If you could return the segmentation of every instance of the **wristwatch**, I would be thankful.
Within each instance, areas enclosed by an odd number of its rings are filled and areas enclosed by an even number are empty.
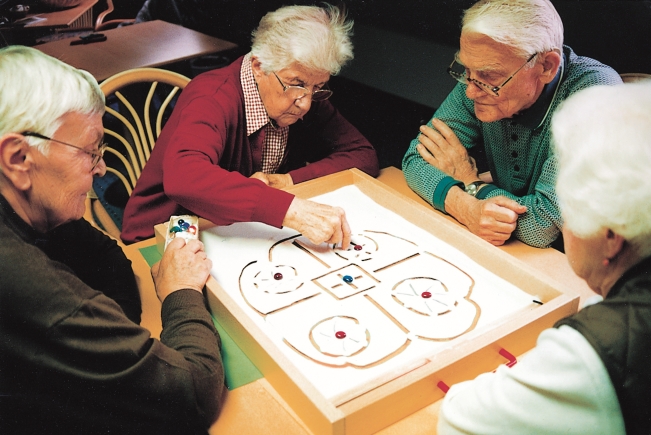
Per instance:
[[[464,187],[465,192],[474,197],[476,196],[479,191],[481,187],[479,187],[486,184],[488,184],[482,181],[477,181],[470,183],[467,185],[465,185],[465,189]]]

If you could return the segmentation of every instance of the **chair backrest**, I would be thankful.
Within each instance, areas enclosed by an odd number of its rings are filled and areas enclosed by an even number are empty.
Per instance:
[[[623,73],[619,75],[622,79],[624,83],[630,83],[639,81],[643,80],[647,80],[651,79],[651,74],[641,73]]]
[[[97,16],[94,28],[96,32],[109,29],[114,28],[120,25],[131,24],[135,23],[135,19],[117,19],[104,22],[105,17],[114,11],[114,6],[112,0],[105,0],[107,8]]]
[[[119,73],[99,84],[106,97],[106,111],[103,119],[106,148],[104,158],[108,170],[104,178],[95,178],[87,209],[86,218],[114,237],[119,239],[124,207],[148,159],[165,122],[169,117],[180,92],[191,79],[175,72],[154,68],[138,68]]]

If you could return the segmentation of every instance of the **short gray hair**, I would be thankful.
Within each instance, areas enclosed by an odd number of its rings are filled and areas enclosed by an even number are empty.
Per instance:
[[[552,51],[561,52],[563,44],[563,24],[561,19],[551,2],[547,0],[481,0],[466,11],[463,16],[462,23],[462,32],[477,33],[485,35],[497,42],[512,48],[516,55],[525,59],[536,53],[542,53]]]
[[[74,112],[86,115],[104,114],[104,96],[96,81],[88,72],[79,70],[33,48],[15,45],[0,49],[0,136],[9,133],[21,133],[27,131],[34,131],[47,136],[52,136],[61,125],[61,117],[69,113]],[[28,136],[27,142],[38,147],[40,151],[46,153],[48,149],[48,142]]]
[[[268,73],[286,68],[295,62],[311,70],[327,72],[331,75],[337,75],[344,64],[353,58],[353,47],[350,38],[352,33],[353,21],[347,21],[345,15],[336,7],[327,4],[324,8],[313,6],[287,6],[266,14],[253,34],[252,54],[257,57],[264,72]]]
[[[564,101],[554,115],[551,130],[559,165],[556,189],[566,227],[579,237],[588,237],[604,229],[609,229],[623,237],[643,256],[651,255],[651,190],[649,186],[651,161],[651,79],[642,82],[608,86],[594,86],[581,91]]]

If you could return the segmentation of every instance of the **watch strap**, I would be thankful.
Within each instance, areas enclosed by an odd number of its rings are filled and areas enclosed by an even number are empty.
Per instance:
[[[498,187],[492,184],[487,184],[481,188],[477,193],[474,198],[481,199],[486,199],[489,194],[493,191],[497,189],[498,189]]]

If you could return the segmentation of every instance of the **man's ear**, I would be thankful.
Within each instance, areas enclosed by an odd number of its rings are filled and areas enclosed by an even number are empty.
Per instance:
[[[21,135],[13,133],[0,136],[0,167],[5,178],[14,185],[16,189],[25,191],[31,187],[31,182],[30,171],[33,162],[30,153],[30,146]]]
[[[542,63],[543,70],[540,76],[540,80],[545,84],[549,83],[553,80],[557,73],[560,67],[561,61],[561,54],[555,51],[550,51],[543,54]]]

